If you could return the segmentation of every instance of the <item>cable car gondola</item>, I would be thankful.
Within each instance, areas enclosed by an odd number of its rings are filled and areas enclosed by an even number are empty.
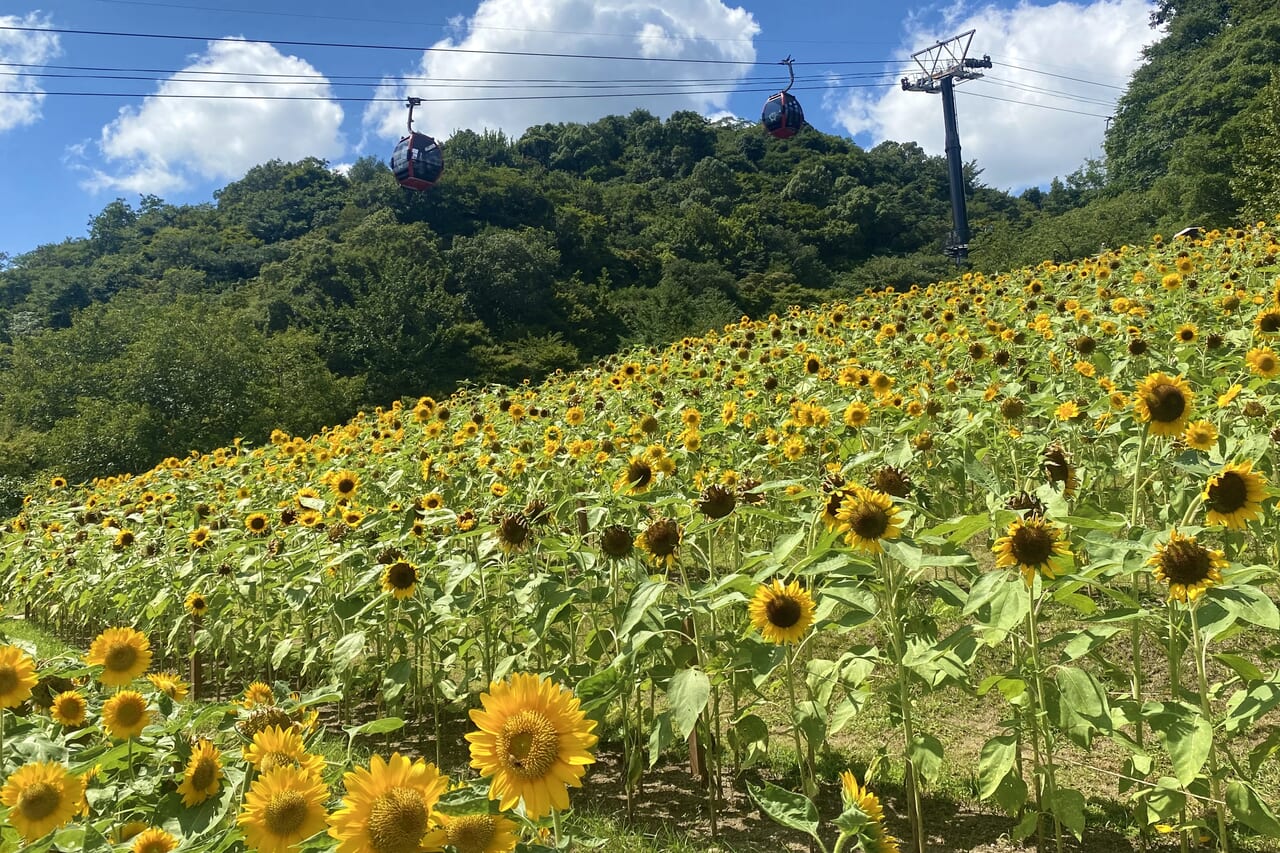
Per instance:
[[[391,155],[390,166],[397,181],[401,186],[418,191],[424,191],[432,187],[439,178],[444,168],[442,148],[431,136],[413,131],[413,108],[421,104],[421,98],[409,97],[406,103],[409,109],[408,122],[408,135],[400,140]]]
[[[769,98],[763,108],[761,120],[767,132],[775,138],[786,139],[795,135],[804,124],[804,115],[798,99],[788,93],[794,82],[793,59],[789,56],[779,63],[787,66],[791,81],[785,89]]]

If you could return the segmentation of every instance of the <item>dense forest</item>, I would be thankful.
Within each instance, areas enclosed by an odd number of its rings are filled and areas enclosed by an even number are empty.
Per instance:
[[[89,224],[87,235],[0,261],[0,504],[13,505],[32,477],[82,478],[151,466],[164,457],[229,443],[236,436],[259,442],[275,427],[302,434],[400,396],[444,395],[461,383],[518,383],[638,344],[653,345],[736,320],[878,287],[906,287],[952,274],[941,245],[951,226],[946,163],[912,143],[884,142],[868,150],[810,128],[789,141],[770,140],[756,124],[676,112],[665,120],[640,110],[588,124],[546,124],[515,138],[463,130],[448,140],[446,177],[430,194],[404,192],[379,158],[362,159],[341,175],[320,160],[263,163],[216,193],[212,204],[173,205],[153,196],[110,202]],[[1165,36],[1148,49],[1106,137],[1106,158],[1016,197],[986,186],[977,164],[966,168],[975,267],[992,270],[1081,256],[1190,224],[1213,226],[1280,213],[1280,9],[1267,0],[1161,2],[1151,21]]]

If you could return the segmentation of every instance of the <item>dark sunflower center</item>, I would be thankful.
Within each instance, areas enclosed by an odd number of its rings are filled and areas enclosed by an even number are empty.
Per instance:
[[[28,786],[19,794],[16,810],[29,821],[39,821],[54,813],[61,804],[61,789],[49,782],[43,781]]]
[[[373,850],[377,853],[407,853],[419,851],[422,837],[427,832],[429,821],[429,809],[420,791],[406,787],[396,787],[377,797],[371,809],[367,827]]]
[[[825,502],[824,514],[833,518],[837,515],[844,497],[843,492],[838,490],[830,495]]]
[[[450,822],[447,832],[448,843],[454,847],[458,853],[484,853],[493,839],[495,822],[492,816],[475,814],[459,817]]]
[[[1174,540],[1169,543],[1160,555],[1160,565],[1168,581],[1189,586],[1202,582],[1209,577],[1212,567],[1211,556],[1207,549],[1197,543],[1184,540]]]
[[[408,590],[416,584],[416,571],[412,564],[404,561],[398,561],[388,568],[387,573],[389,584],[399,590]]]
[[[198,596],[192,599],[191,606],[194,611],[202,611],[206,609],[206,601],[201,597]]]
[[[16,689],[19,683],[19,678],[16,671],[12,666],[0,666],[0,696],[5,695]]]
[[[512,513],[503,518],[499,527],[499,534],[502,541],[510,545],[519,546],[525,542],[529,533],[528,523],[523,516]]]
[[[134,666],[138,658],[138,652],[136,648],[129,644],[120,643],[111,647],[104,657],[104,662],[107,670],[114,672],[126,672]]]
[[[717,519],[725,517],[734,510],[736,501],[732,492],[719,485],[713,485],[706,488],[702,494],[699,509],[711,519]]]
[[[145,711],[145,705],[141,702],[134,700],[119,703],[115,710],[115,717],[118,724],[126,728],[135,726],[142,718]]]
[[[1256,359],[1255,364],[1260,372],[1266,374],[1270,373],[1277,368],[1277,358],[1271,355],[1264,353]]]
[[[288,837],[298,832],[304,824],[309,810],[307,801],[299,791],[286,790],[274,794],[266,806],[263,813],[265,826],[270,834],[277,837]]]
[[[1280,330],[1280,312],[1272,312],[1265,313],[1260,319],[1259,324],[1259,330],[1266,333],[1274,333]]]
[[[355,482],[348,478],[343,478],[339,480],[337,485],[339,493],[345,495],[354,491],[356,487]]]
[[[657,557],[665,557],[673,554],[679,543],[679,529],[676,523],[669,520],[657,521],[647,529],[644,534],[646,543],[651,554]]]
[[[213,786],[217,778],[218,766],[214,759],[206,757],[200,759],[192,770],[189,780],[193,789],[197,791],[204,791]]]
[[[1164,423],[1170,423],[1178,420],[1185,413],[1187,406],[1187,401],[1181,390],[1177,386],[1167,383],[1163,383],[1152,388],[1147,392],[1146,401],[1152,420]]]
[[[66,697],[57,702],[55,711],[63,720],[77,720],[84,714],[84,705],[77,697]]]
[[[1049,530],[1040,526],[1022,525],[1012,534],[1010,547],[1012,555],[1018,564],[1026,566],[1039,566],[1047,563],[1052,555],[1055,542],[1055,538]]]
[[[264,529],[266,525],[266,519],[261,517],[254,517],[250,519],[250,528],[255,531],[260,531]]]
[[[628,464],[627,475],[627,482],[638,488],[643,488],[649,485],[653,476],[653,471],[649,465],[642,461],[634,461]]]
[[[525,710],[515,714],[506,721],[498,740],[499,751],[505,758],[506,767],[525,779],[540,779],[546,776],[554,765],[558,756],[558,735],[551,721],[539,711]]]
[[[633,538],[631,533],[624,527],[620,525],[612,525],[604,530],[601,539],[601,549],[610,557],[619,558],[627,556],[631,552],[633,545]]]
[[[867,540],[876,540],[882,537],[889,527],[889,518],[884,509],[874,504],[864,502],[855,508],[850,517],[849,522],[851,529],[860,537]]]
[[[1234,512],[1244,507],[1248,501],[1248,490],[1246,481],[1237,472],[1229,471],[1221,474],[1214,479],[1208,488],[1207,500],[1211,508],[1215,511],[1226,514]]]
[[[790,596],[783,595],[771,598],[765,605],[766,617],[772,625],[778,628],[790,628],[799,622],[803,614],[803,610],[800,603]]]

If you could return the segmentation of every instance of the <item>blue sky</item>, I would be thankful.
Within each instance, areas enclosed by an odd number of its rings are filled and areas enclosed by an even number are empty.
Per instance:
[[[512,136],[543,122],[585,121],[642,107],[662,116],[676,109],[757,119],[764,99],[787,81],[778,59],[796,57],[797,93],[812,126],[870,146],[883,139],[914,140],[931,153],[942,153],[942,123],[937,95],[902,92],[897,83],[912,52],[973,27],[972,55],[991,54],[995,67],[983,79],[960,86],[959,112],[964,158],[977,161],[987,184],[1016,191],[1067,174],[1100,152],[1105,118],[1154,33],[1147,25],[1149,0],[934,2],[719,0],[459,0],[419,4],[355,4],[324,0],[69,0],[44,6],[0,1],[0,92],[0,110],[0,251],[15,255],[42,244],[86,235],[87,221],[116,196],[137,204],[141,192],[175,203],[198,203],[260,161],[318,156],[338,167],[368,154],[386,157],[403,127],[405,94],[434,99],[416,111],[416,128],[445,139],[458,128],[500,128]],[[188,38],[135,38],[49,30],[150,34]],[[236,95],[227,99],[156,96],[195,94]],[[592,97],[537,99],[548,94]]]

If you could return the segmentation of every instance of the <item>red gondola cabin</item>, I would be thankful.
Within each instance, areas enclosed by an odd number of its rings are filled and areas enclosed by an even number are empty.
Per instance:
[[[407,136],[401,138],[394,150],[390,162],[393,175],[401,186],[418,191],[424,191],[432,187],[442,174],[444,165],[441,147],[437,141],[428,135],[413,131],[413,108],[421,103],[421,98],[409,97],[406,104],[409,108]]]

